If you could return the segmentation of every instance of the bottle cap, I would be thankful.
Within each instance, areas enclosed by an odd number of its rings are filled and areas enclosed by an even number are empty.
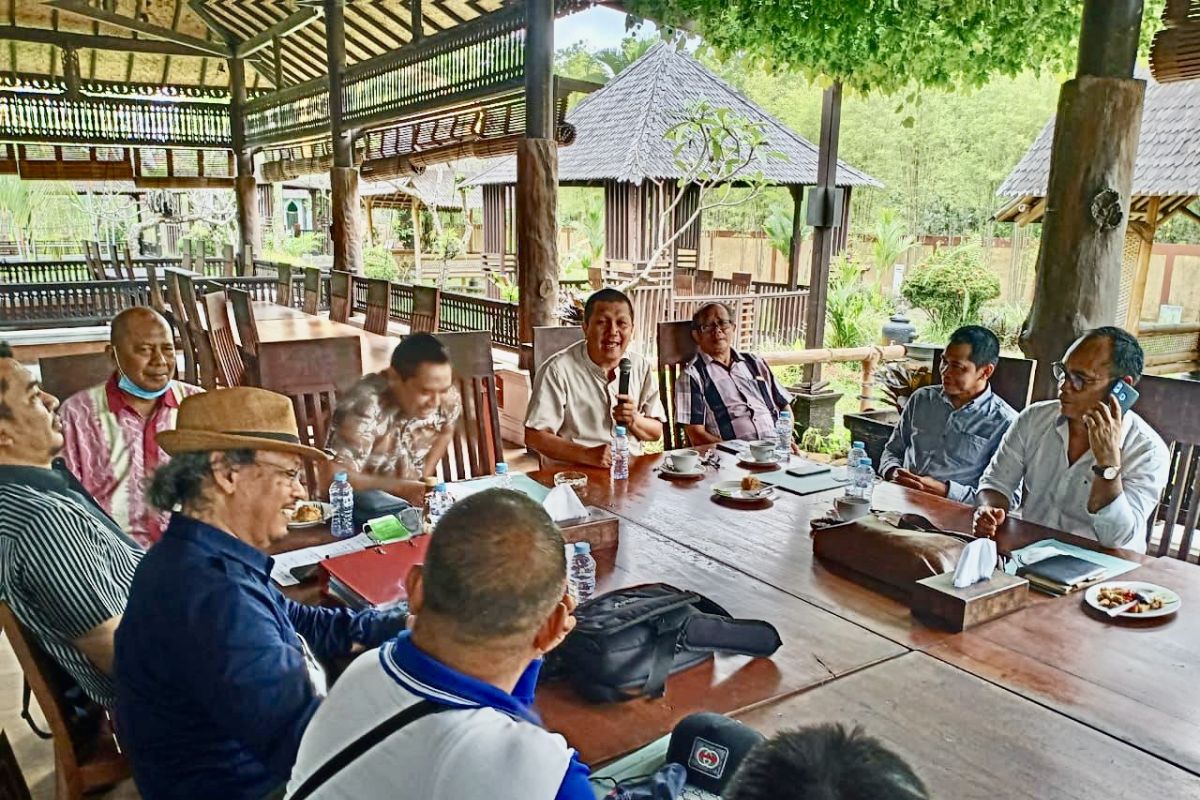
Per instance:
[[[497,475],[502,475],[507,474],[508,470],[507,464],[504,462],[498,462],[495,466],[495,471]]]
[[[574,544],[574,549],[576,554],[590,554],[591,550],[590,542],[582,541]]]
[[[860,458],[858,462],[860,466],[868,466],[868,467],[872,466],[871,458]]]
[[[851,444],[853,448],[865,449],[864,443],[860,441],[855,441]]]
[[[335,473],[334,478],[335,481],[342,482],[348,481],[348,473],[345,471],[339,471]]]
[[[438,493],[442,493],[447,491],[446,483],[442,482],[437,482],[435,489]]]
[[[430,476],[423,479],[424,486],[428,489],[431,489],[436,487],[438,483],[438,478]]]
[[[626,428],[623,426],[616,426],[615,431],[615,435],[622,436],[626,435]]]

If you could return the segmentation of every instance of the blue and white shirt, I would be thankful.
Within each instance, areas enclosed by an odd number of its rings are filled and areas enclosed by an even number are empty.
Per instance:
[[[544,729],[531,707],[541,661],[531,662],[511,694],[452,669],[419,650],[406,632],[379,648],[359,656],[342,675],[307,726],[288,788],[290,798],[310,775],[355,740],[401,710],[425,699],[454,709],[419,718],[354,760],[311,795],[312,800],[366,800],[399,798],[488,798],[492,800],[593,800],[586,767],[562,737]]]

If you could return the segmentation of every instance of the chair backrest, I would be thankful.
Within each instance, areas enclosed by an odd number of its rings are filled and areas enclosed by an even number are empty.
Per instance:
[[[603,267],[588,267],[588,276],[589,284],[592,290],[598,290],[604,287]]]
[[[455,384],[462,398],[463,412],[456,426],[455,434],[439,467],[443,480],[460,480],[472,477],[494,474],[496,462],[503,459],[498,401],[490,334],[482,331],[437,334],[437,337],[449,351]]]
[[[185,271],[189,272],[193,271],[194,264],[193,261],[193,256],[191,250],[191,243],[189,240],[187,249],[181,255],[181,268]]]
[[[180,341],[180,346],[183,352],[185,365],[184,380],[189,383],[198,384],[198,370],[195,347],[192,341],[179,284],[179,280],[182,273],[178,270],[169,267],[166,271],[167,298],[170,304],[175,331]]]
[[[180,306],[195,356],[198,385],[210,391],[219,387],[218,381],[215,354],[200,314],[193,275],[189,273],[177,273],[176,284],[180,301]]]
[[[244,384],[256,386],[260,385],[258,365],[258,353],[259,339],[251,296],[245,289],[227,288],[226,293],[233,310],[233,316],[238,335],[239,349],[245,369]]]
[[[533,341],[532,370],[531,375],[536,375],[542,364],[551,356],[568,346],[583,339],[584,334],[582,328],[576,324],[568,326],[537,326],[533,328]]]
[[[224,277],[236,277],[236,260],[235,249],[232,244],[225,244],[223,250],[223,254],[222,273]]]
[[[292,269],[290,265],[286,264],[276,264],[277,274],[276,304],[290,308],[293,304],[292,279]]]
[[[413,289],[413,305],[412,318],[409,331],[415,333],[419,332],[434,333],[438,332],[440,321],[440,299],[441,289],[434,287],[415,285]]]
[[[687,295],[695,294],[695,274],[676,272],[674,275],[674,288],[677,293]]]
[[[207,320],[207,336],[213,352],[218,384],[223,387],[243,386],[245,373],[245,364],[234,335],[233,323],[229,313],[229,305],[227,295],[223,290],[204,294],[204,303]]]
[[[40,357],[39,362],[42,389],[59,399],[64,400],[76,393],[105,382],[113,373],[114,365],[105,352],[48,357]]]
[[[150,306],[160,313],[165,315],[167,308],[156,267],[152,261],[145,261],[145,268],[148,287],[147,301]]]
[[[330,305],[329,320],[346,323],[350,315],[352,287],[352,274],[346,271],[334,270],[330,274]]]
[[[129,246],[125,245],[123,249],[122,258],[122,264],[124,268],[124,277],[129,280],[136,282],[138,279],[135,269],[131,252]],[[121,277],[121,273],[118,271],[118,277]]]
[[[675,261],[677,268],[694,269],[698,266],[699,260],[699,254],[696,249],[686,248],[677,248],[676,252]]]
[[[318,267],[306,267],[304,275],[304,294],[302,306],[303,313],[314,315],[318,313],[320,304],[321,272]]]
[[[1141,396],[1134,408],[1166,442],[1170,453],[1168,480],[1156,514],[1150,519],[1147,533],[1151,540],[1156,519],[1163,522],[1164,527],[1157,547],[1151,545],[1149,552],[1159,556],[1170,555],[1185,561],[1200,562],[1200,554],[1193,552],[1193,545],[1198,543],[1195,535],[1200,515],[1200,382],[1145,375],[1137,386]]]
[[[93,241],[85,241],[85,256],[89,272],[94,280],[107,280],[109,277],[103,263],[99,242]]]
[[[383,279],[367,279],[367,299],[366,312],[363,327],[366,331],[382,335],[387,335],[388,331],[390,296],[390,285],[388,281]]]
[[[697,346],[691,336],[691,319],[657,323],[658,374],[660,398],[667,413],[668,424],[664,428],[664,447],[668,450],[688,445],[683,426],[675,423],[674,394],[675,387],[686,365],[696,356]]]
[[[732,289],[732,294],[742,294],[750,292],[752,287],[753,277],[752,273],[738,272],[734,272],[731,277]]]
[[[697,269],[695,275],[695,281],[694,288],[695,294],[702,295],[712,294],[714,275],[713,270]]]
[[[1037,362],[1032,360],[1006,356],[1001,356],[990,381],[993,392],[1003,399],[1018,412],[1023,410],[1029,403],[1033,385],[1033,378]],[[933,362],[932,367],[934,384],[941,384],[940,366],[944,349],[938,348],[933,351]]]

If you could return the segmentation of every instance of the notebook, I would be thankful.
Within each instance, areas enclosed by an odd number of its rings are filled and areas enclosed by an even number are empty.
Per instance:
[[[356,610],[370,608],[385,611],[400,607],[408,602],[404,582],[413,565],[423,563],[431,536],[424,535],[392,544],[370,547],[361,551],[321,561],[319,568],[322,588],[330,596]]]
[[[1060,554],[1036,562],[1018,569],[1017,575],[1028,579],[1032,586],[1052,594],[1066,594],[1105,577],[1108,571],[1104,566],[1088,560],[1071,555]]]

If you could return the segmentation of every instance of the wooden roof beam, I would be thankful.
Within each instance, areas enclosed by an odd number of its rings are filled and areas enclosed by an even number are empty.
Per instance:
[[[320,18],[322,14],[322,9],[315,7],[305,7],[252,37],[236,45],[234,49],[234,57],[243,58],[271,45],[274,37],[283,37],[303,28]]]
[[[134,52],[201,57],[210,57],[210,53],[193,47],[175,42],[162,41],[151,39],[139,39],[102,35],[79,34],[55,30],[5,25],[0,25],[0,41],[26,42],[84,49],[105,50],[123,52]]]
[[[177,32],[171,29],[112,12],[105,9],[89,5],[83,0],[50,0],[46,5],[102,23],[120,27],[165,41],[188,46],[204,55],[228,58],[231,54],[229,48],[220,43],[208,41]]]

